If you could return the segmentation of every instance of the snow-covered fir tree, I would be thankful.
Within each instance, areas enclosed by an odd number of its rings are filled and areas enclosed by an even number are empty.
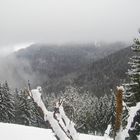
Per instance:
[[[125,85],[126,90],[125,101],[127,105],[127,106],[131,107],[129,106],[135,106],[138,101],[139,103],[140,99],[140,41],[138,39],[134,39],[134,43],[131,48],[134,53],[134,56],[130,59],[129,66],[130,64],[130,69],[128,71],[128,75],[130,78],[130,83],[126,84]]]
[[[29,92],[28,90],[24,90],[24,91],[17,92],[16,95],[16,122],[17,123],[30,126],[43,127],[48,127],[44,124],[46,124],[43,117],[43,112],[38,108],[37,104],[33,101],[32,97],[29,96]]]
[[[80,132],[85,133],[89,133],[101,135],[104,135],[105,131],[107,128],[108,124],[114,124],[114,100],[114,94],[109,95],[111,96],[104,95],[103,97],[99,98],[90,94],[88,93],[90,92],[85,92],[81,93],[79,88],[71,86],[68,86],[65,91],[65,92],[60,95],[59,97],[55,97],[54,95],[47,95],[46,99],[48,103],[46,107],[50,109],[52,107],[54,102],[60,98],[63,99],[63,105],[67,116],[74,122],[75,122],[77,131]]]
[[[125,107],[125,113],[124,117],[123,122],[125,125],[124,127],[123,125],[124,131],[127,131],[128,137],[126,139],[132,140],[136,140],[138,139],[137,136],[140,135],[140,121],[139,117],[140,117],[139,113],[140,105],[140,43],[139,39],[134,39],[134,43],[131,47],[132,50],[134,54],[130,60],[129,65],[130,65],[130,69],[128,71],[128,75],[130,79],[130,83],[125,84],[125,93],[124,100],[126,104]]]
[[[14,121],[15,113],[14,102],[12,94],[11,95],[10,90],[7,82],[3,83],[5,84],[0,84],[0,122],[4,122],[13,123]]]

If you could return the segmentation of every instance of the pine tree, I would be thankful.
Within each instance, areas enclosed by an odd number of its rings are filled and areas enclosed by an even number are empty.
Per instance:
[[[95,107],[96,111],[94,112],[96,112],[94,116],[97,116],[93,118],[97,118],[95,122],[96,127],[95,128],[99,135],[99,133],[102,135],[104,135],[105,131],[110,123],[111,124],[112,124],[113,127],[114,123],[114,114],[113,114],[115,109],[114,108],[114,96],[112,93],[111,97],[109,97],[105,94],[104,96],[99,98],[98,103],[96,103],[97,105],[96,109]]]
[[[130,59],[129,66],[130,64],[130,69],[128,71],[128,75],[130,78],[130,83],[126,84],[125,85],[126,93],[125,97],[125,101],[127,105],[127,106],[132,107],[130,106],[135,106],[138,101],[139,103],[140,99],[140,41],[138,39],[134,39],[134,43],[131,48],[134,53],[134,56]]]
[[[36,104],[33,100],[32,97],[29,96],[28,90],[24,90],[19,93],[17,91],[16,98],[16,123],[30,126],[43,127],[45,128],[46,126],[44,121],[42,112],[41,112]]]
[[[26,125],[30,125],[30,119],[29,121],[30,114],[28,110],[27,103],[27,97],[22,90],[20,92],[16,92],[19,94],[16,94],[16,123]]]
[[[131,47],[132,50],[134,54],[132,58],[130,58],[130,63],[129,61],[130,69],[128,71],[128,75],[130,79],[130,83],[125,84],[125,88],[126,90],[124,100],[126,104],[126,108],[127,108],[131,107],[136,106],[137,103],[140,102],[140,43],[139,39],[134,39],[134,43]],[[136,130],[139,134],[140,130],[140,128],[138,131],[135,127],[135,125],[133,126],[132,124],[136,124],[135,123],[135,121],[130,123],[132,125],[128,127],[127,122],[129,125],[128,120],[128,119],[132,117],[128,112],[130,111],[126,109],[125,112],[126,112],[124,117],[126,118],[122,121],[124,122],[126,127],[127,127],[130,138],[128,139],[137,139],[136,132],[135,134]],[[135,118],[137,117],[132,118],[135,120]]]
[[[13,123],[14,121],[15,114],[14,103],[13,97],[11,93],[10,94],[10,90],[7,82],[5,82],[5,83],[1,85],[0,83],[0,121],[3,122]]]
[[[115,93],[114,95],[113,91],[110,97],[109,108],[109,115],[108,113],[109,120],[108,125],[112,125],[111,126],[109,133],[109,136],[112,137],[113,137],[114,133],[115,125],[114,126],[115,122],[115,114],[116,116],[115,109]]]

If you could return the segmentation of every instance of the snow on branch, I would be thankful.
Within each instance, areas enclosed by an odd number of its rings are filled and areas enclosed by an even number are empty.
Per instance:
[[[41,94],[42,90],[41,87],[37,87],[37,89],[32,89],[31,91],[33,99],[42,110],[44,114],[44,120],[49,122],[51,126],[51,127],[54,132],[56,136],[59,140],[78,140],[78,135],[74,127],[74,123],[71,121],[69,119],[66,115],[63,108],[62,103],[63,105],[63,101],[61,101],[57,102],[55,107],[54,112],[51,112],[47,110],[41,98]]]
[[[66,115],[64,111],[63,104],[63,100],[61,101],[60,99],[59,102],[56,103],[56,107],[57,107],[59,111],[58,114],[59,114],[61,119],[63,122],[59,121],[63,124],[61,125],[64,125],[66,130],[67,130],[68,135],[70,136],[72,140],[78,140],[78,136],[76,131],[74,127],[75,125]]]
[[[120,91],[124,92],[124,87],[122,86],[117,86],[117,90]]]

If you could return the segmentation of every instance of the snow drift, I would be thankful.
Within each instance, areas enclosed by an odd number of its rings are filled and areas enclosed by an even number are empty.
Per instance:
[[[51,129],[44,129],[32,127],[30,127],[19,125],[14,124],[0,123],[0,140],[56,140],[55,136],[54,135],[54,134]],[[99,136],[95,136],[83,134],[78,134],[79,140],[109,140],[111,139],[106,139],[103,137]]]

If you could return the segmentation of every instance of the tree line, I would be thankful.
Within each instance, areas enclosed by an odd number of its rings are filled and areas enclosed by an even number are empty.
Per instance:
[[[81,94],[76,87],[69,86],[65,91],[65,92],[60,95],[57,97],[53,94],[45,96],[43,98],[45,104],[48,109],[53,111],[54,109],[54,104],[57,100],[62,99],[63,99],[64,104],[63,102],[64,109],[67,115],[76,125],[76,129],[80,132],[85,133],[89,133],[103,135],[108,125],[113,119],[112,113],[114,112],[114,95],[112,92],[111,96],[104,95],[104,96],[99,98],[88,93],[88,92]],[[45,122],[43,117],[43,113],[41,110],[34,101],[29,95],[29,91],[26,89],[22,90],[18,90],[16,89],[13,93],[10,89],[7,82],[6,82],[0,85],[0,121],[3,122],[21,124],[23,125],[39,127],[44,128],[49,128],[49,123]]]

